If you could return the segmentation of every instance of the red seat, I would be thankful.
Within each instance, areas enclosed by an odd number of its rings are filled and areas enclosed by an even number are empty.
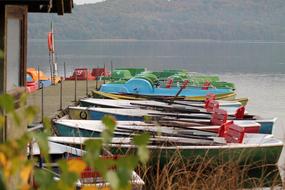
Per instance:
[[[95,181],[97,177],[99,177],[102,175],[97,171],[93,170],[91,167],[87,166],[81,173],[80,176],[81,180],[89,182]],[[111,156],[101,156],[102,159],[107,160],[116,160],[124,156],[118,155],[113,155]],[[70,158],[67,160],[82,160],[82,158],[78,157],[74,158]],[[115,166],[112,166],[108,169],[116,169]]]
[[[72,76],[65,79],[68,80],[76,80],[74,79],[81,80],[95,80],[95,77],[91,75],[90,71],[86,68],[76,68],[74,71]]]
[[[26,92],[29,93],[36,92],[34,91],[38,90],[38,82],[34,81],[36,82],[26,82]]]
[[[219,102],[215,100],[210,100],[206,106],[206,111],[209,112],[214,112],[214,110],[219,108]]]
[[[235,116],[237,119],[243,119],[245,114],[245,106],[243,106],[239,107],[236,111]]]
[[[236,121],[236,124],[234,121],[231,121],[227,122],[222,125],[221,126],[218,133],[219,137],[224,137],[227,143],[242,143],[243,139],[245,133],[258,133],[260,129],[260,124],[253,121],[241,121],[243,122]]]
[[[111,74],[108,70],[107,68],[93,68],[91,74],[93,77],[98,77],[103,76],[107,77],[112,75]]]
[[[174,80],[170,78],[170,80],[169,78],[167,82],[166,83],[166,88],[171,88],[172,84],[173,84]]]
[[[207,81],[206,80],[202,87],[202,90],[208,90],[211,85],[211,82]]]
[[[245,132],[245,128],[242,127],[238,125],[234,124],[233,120],[222,125],[219,131],[219,135],[220,137],[224,137],[227,143],[242,143],[243,141],[244,136]]]
[[[187,87],[187,86],[189,82],[189,80],[184,80],[181,87],[179,88],[184,89]]]
[[[204,108],[206,108],[208,106],[209,102],[216,99],[216,95],[214,94],[209,93],[209,94],[206,95],[205,99],[205,103]]]
[[[213,125],[221,125],[225,123],[226,123],[227,119],[228,116],[226,111],[222,109],[217,108],[217,110],[216,108],[212,114],[212,116],[210,122]]]

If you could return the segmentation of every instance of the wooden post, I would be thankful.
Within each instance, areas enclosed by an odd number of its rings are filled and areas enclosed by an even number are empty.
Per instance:
[[[53,82],[52,83],[53,79],[52,79],[53,74],[52,74],[53,71],[52,71],[52,67],[50,63],[50,80],[51,80],[51,86]],[[49,58],[49,61],[50,61],[50,58]],[[49,56],[50,57],[50,56]]]
[[[97,91],[98,89],[98,76],[96,76],[96,87],[95,87]]]
[[[42,83],[40,81],[41,89],[41,121],[43,124],[44,116],[44,87]]]
[[[105,80],[105,73],[106,67],[104,63],[104,73],[103,78],[104,76],[103,83],[104,85],[106,81]]]
[[[63,94],[62,96],[63,82],[63,77],[61,77],[60,86],[60,106],[59,110],[62,110],[62,102]]]
[[[40,70],[39,65],[37,67],[37,77],[38,81],[37,79],[38,84],[38,88],[39,90],[41,86],[40,85],[40,78],[39,74]]]
[[[111,59],[111,74],[110,79],[112,82],[112,78],[113,68],[113,63]]]
[[[64,62],[64,81],[66,78],[66,62]]]
[[[77,100],[77,75],[75,72],[75,87],[74,91],[75,89],[74,95],[74,99],[75,103]]]
[[[87,68],[87,72],[86,83],[86,96],[88,96],[88,72],[89,70]]]
[[[111,59],[111,72],[113,72],[113,63]]]

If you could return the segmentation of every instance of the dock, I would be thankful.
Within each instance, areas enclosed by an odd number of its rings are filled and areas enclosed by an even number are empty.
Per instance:
[[[77,83],[75,86],[75,81],[64,81],[60,84],[53,85],[45,88],[43,88],[43,97],[42,96],[42,88],[33,93],[29,95],[27,104],[37,106],[39,110],[34,121],[36,123],[42,122],[42,113],[43,116],[51,119],[61,115],[63,115],[63,111],[69,106],[78,104],[78,100],[81,98],[87,97],[91,91],[96,89],[96,81],[93,80],[88,82],[84,81],[77,81]],[[60,93],[61,89],[61,84],[62,86],[62,105],[60,105],[61,99]],[[102,83],[99,80],[97,87]],[[74,92],[76,87],[76,93]],[[43,102],[42,99],[43,98]]]

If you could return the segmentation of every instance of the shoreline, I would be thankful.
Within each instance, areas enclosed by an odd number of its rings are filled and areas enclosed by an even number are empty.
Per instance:
[[[170,39],[162,40],[164,39],[159,40],[151,39],[117,39],[108,38],[104,39],[57,39],[57,41],[70,42],[101,42],[99,41],[106,42],[203,42],[208,43],[206,42],[217,43],[250,43],[248,44],[253,43],[259,44],[257,43],[264,44],[285,44],[285,41],[272,41],[252,40],[223,40],[203,39]],[[46,39],[29,39],[29,42],[46,42]]]

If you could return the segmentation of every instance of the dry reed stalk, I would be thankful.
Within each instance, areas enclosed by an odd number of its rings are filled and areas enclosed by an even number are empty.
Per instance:
[[[156,164],[150,163],[147,165],[138,167],[137,171],[146,183],[144,187],[145,189],[166,190],[178,189],[187,190],[203,189],[210,190],[215,189],[219,190],[230,189],[258,188],[266,186],[271,187],[282,186],[282,184],[277,167],[272,165],[265,165],[261,160],[261,162],[242,165],[236,160],[228,161],[220,160],[218,161],[212,158],[206,156],[202,158],[200,157],[186,161],[182,157],[178,149],[167,164],[161,165],[158,157]],[[252,173],[258,171],[258,177],[253,176]]]

